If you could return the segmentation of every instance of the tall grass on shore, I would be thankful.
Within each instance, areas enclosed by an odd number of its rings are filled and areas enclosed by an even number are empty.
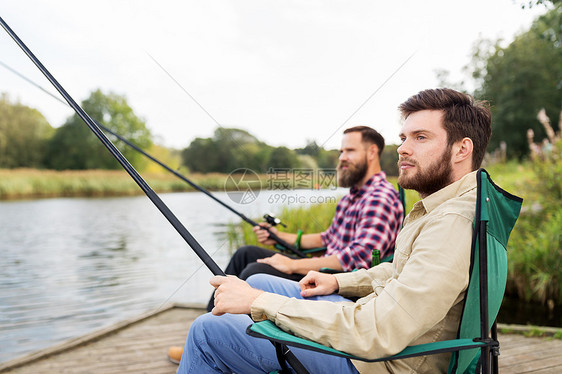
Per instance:
[[[305,233],[319,233],[325,231],[330,225],[334,215],[337,203],[327,203],[307,206],[289,207],[284,207],[278,218],[288,226],[285,228],[278,226],[283,231],[295,233],[300,229]],[[251,227],[244,223],[231,224],[228,225],[227,233],[231,251],[243,245],[261,245],[257,241]],[[419,200],[419,196],[415,191],[409,190],[406,193],[406,211],[410,211],[415,202]],[[397,177],[391,177],[387,179],[397,188]],[[255,220],[259,222],[260,218]]]
[[[28,169],[0,169],[0,199],[30,198],[83,196],[122,196],[143,194],[143,192],[125,171],[117,170],[107,170],[63,171]],[[142,176],[156,192],[164,192],[193,191],[192,187],[171,174],[153,173],[147,173]],[[193,181],[204,188],[211,190],[223,190],[226,176],[221,174],[209,174],[205,175],[197,174],[189,177]]]
[[[496,173],[504,178],[509,175],[504,183],[510,185],[506,189],[524,198],[522,213],[513,231],[508,244],[508,282],[506,292],[523,300],[542,303],[551,307],[562,304],[562,140],[554,144],[550,152],[543,157],[528,161],[520,165],[508,164],[495,166]],[[514,170],[517,172],[506,172],[506,170]]]
[[[29,169],[21,169],[0,169],[0,199],[31,198],[66,196],[122,196],[142,194],[141,190],[124,170],[70,170],[64,171]],[[210,191],[217,191],[234,190],[239,187],[236,183],[238,175],[232,175],[219,173],[188,173],[180,172],[188,179],[203,188]],[[189,184],[162,169],[161,172],[147,172],[141,173],[143,177],[156,192],[174,192],[195,191]],[[257,176],[256,181],[260,182],[263,187],[271,185],[275,186],[282,184],[284,188],[294,188],[298,181],[295,175],[285,173],[281,178],[266,174]],[[322,188],[331,187],[331,179],[327,178],[315,187]]]
[[[277,226],[281,231],[295,233],[300,229],[305,233],[318,233],[326,230],[329,226],[335,213],[336,203],[327,203],[323,204],[317,204],[308,206],[288,207],[284,207],[281,213],[277,217],[288,227]],[[264,247],[256,239],[251,226],[243,222],[241,223],[231,223],[228,225],[227,232],[231,252],[242,245],[258,245]],[[260,218],[255,220],[259,222]]]
[[[509,192],[524,198],[523,209],[508,243],[508,269],[507,294],[525,301],[546,304],[552,306],[562,304],[562,156],[560,152],[562,143],[558,143],[558,147],[550,159],[529,161],[523,163],[511,162],[485,166],[494,182]],[[295,232],[301,228],[305,233],[322,232],[328,227],[335,212],[335,204],[324,204],[307,207],[285,208],[279,217],[289,226],[282,231]],[[246,224],[230,224],[228,230],[232,250],[244,244],[258,245],[250,226]],[[406,191],[407,213],[420,197],[414,191]]]

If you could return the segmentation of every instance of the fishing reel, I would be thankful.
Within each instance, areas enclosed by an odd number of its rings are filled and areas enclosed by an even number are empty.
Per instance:
[[[275,226],[280,225],[286,228],[287,227],[283,222],[282,224],[281,220],[270,213],[269,214],[265,214],[263,217],[266,222],[272,226]]]

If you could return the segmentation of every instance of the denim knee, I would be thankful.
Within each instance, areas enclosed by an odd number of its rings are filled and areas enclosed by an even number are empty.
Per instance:
[[[250,275],[246,280],[247,283],[254,288],[264,290],[269,283],[269,281],[273,276],[268,274],[258,273],[256,274]]]
[[[209,324],[213,324],[213,314],[207,313],[196,318],[189,328],[189,335],[190,339],[195,341],[200,339],[205,336],[209,330]]]

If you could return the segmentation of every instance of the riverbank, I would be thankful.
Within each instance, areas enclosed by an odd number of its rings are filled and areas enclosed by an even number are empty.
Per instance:
[[[23,169],[0,169],[0,200],[63,197],[98,197],[143,195],[142,191],[130,176],[123,170],[71,170],[59,171],[22,168]],[[234,174],[209,173],[205,174],[181,171],[177,172],[195,184],[209,191],[245,191],[249,189],[253,192],[266,189],[279,190],[335,188],[335,174],[319,174],[308,169],[307,174],[287,172],[257,175],[248,169],[248,173]],[[153,190],[159,193],[174,192],[187,192],[196,190],[191,185],[169,172],[152,173],[140,173]]]
[[[121,170],[68,170],[64,171],[29,169],[0,169],[0,200],[15,199],[43,198],[54,197],[82,197],[125,196],[139,195],[143,192],[128,174]],[[193,187],[170,173],[143,173],[142,176],[155,191],[161,193],[194,191]],[[224,191],[227,175],[215,173],[208,174],[189,174],[189,180],[210,191]]]

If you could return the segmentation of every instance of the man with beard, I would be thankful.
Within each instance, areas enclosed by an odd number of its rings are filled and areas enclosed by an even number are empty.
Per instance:
[[[190,328],[178,373],[212,373],[219,372],[262,373],[281,369],[273,345],[266,340],[251,337],[245,334],[246,327],[254,321],[269,319],[284,330],[356,356],[372,358],[388,356],[402,351],[406,346],[452,339],[456,336],[469,277],[471,246],[476,200],[476,170],[480,167],[491,133],[491,115],[487,104],[474,101],[471,96],[449,89],[433,89],[420,92],[399,106],[405,120],[400,135],[402,142],[399,148],[399,185],[418,191],[422,199],[415,204],[397,238],[394,260],[368,269],[333,275],[310,271],[299,283],[259,273],[244,281],[234,277],[214,276],[210,282],[216,289],[213,313],[198,317]],[[450,353],[383,362],[369,363],[292,347],[292,352],[311,373],[441,373],[447,371]],[[348,298],[361,298],[354,302]]]
[[[344,131],[337,170],[338,174],[338,183],[340,187],[350,187],[350,191],[338,202],[335,215],[329,228],[324,233],[304,234],[284,233],[273,228],[269,229],[288,243],[302,249],[327,247],[322,256],[307,258],[298,258],[256,246],[243,246],[235,252],[225,270],[227,275],[234,275],[243,280],[254,274],[263,273],[297,281],[303,278],[309,271],[330,268],[340,272],[371,267],[373,250],[378,249],[382,259],[393,253],[395,240],[402,223],[404,210],[397,191],[391,183],[386,180],[386,174],[381,170],[380,159],[384,146],[384,138],[375,130],[366,126],[355,126]],[[269,237],[269,233],[259,227],[253,228],[260,243],[268,245],[276,244]],[[172,346],[168,352],[169,360],[178,364],[182,354],[182,347]],[[210,298],[207,308],[208,313],[214,308],[214,294]]]
[[[311,270],[318,270],[325,267],[340,271],[347,271],[371,267],[373,249],[379,250],[382,258],[393,253],[395,240],[402,223],[404,212],[398,193],[392,184],[386,180],[386,174],[381,170],[380,159],[384,146],[384,138],[375,130],[366,126],[355,126],[344,131],[338,166],[337,165],[339,187],[350,187],[350,191],[339,201],[334,218],[329,228],[324,233],[304,234],[284,233],[273,228],[269,229],[288,243],[302,249],[327,247],[322,256],[303,259],[256,246],[243,246],[235,252],[225,270],[227,275],[235,275],[241,279],[246,279],[253,274],[264,273],[298,281]],[[260,243],[267,245],[276,244],[269,237],[269,232],[254,226],[254,231]],[[208,305],[207,311],[212,311],[214,301],[212,297]]]

